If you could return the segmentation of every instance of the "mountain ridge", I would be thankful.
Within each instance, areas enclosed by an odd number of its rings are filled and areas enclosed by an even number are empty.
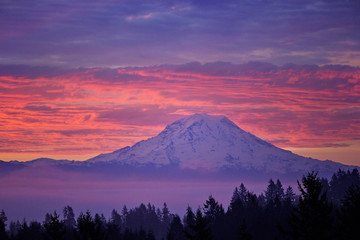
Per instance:
[[[109,153],[104,153],[84,161],[56,160],[48,158],[41,158],[26,162],[13,161],[9,162],[0,162],[0,173],[17,170],[26,167],[58,167],[64,170],[72,170],[83,172],[96,172],[121,176],[131,175],[136,176],[171,176],[171,174],[181,177],[189,174],[193,176],[201,172],[218,172],[220,177],[229,176],[241,177],[258,175],[276,176],[285,175],[298,177],[308,172],[317,171],[323,176],[329,176],[340,168],[344,170],[360,167],[346,165],[328,160],[324,161],[301,156],[275,146],[242,129],[226,117],[221,115],[194,114],[180,119],[168,125],[156,136],[138,142],[133,145],[122,148]]]
[[[130,147],[126,147],[107,154],[101,154],[86,161],[89,164],[102,162],[113,163],[119,163],[133,165],[145,165],[151,163],[159,167],[172,165],[177,166],[183,169],[206,169],[210,170],[221,169],[242,169],[281,173],[318,170],[329,170],[334,172],[339,168],[346,168],[349,166],[331,161],[322,161],[315,159],[303,157],[286,150],[277,147],[243,130],[225,116],[215,116],[204,114],[195,114],[190,116],[180,119],[170,124],[161,132],[156,136],[139,142]]]

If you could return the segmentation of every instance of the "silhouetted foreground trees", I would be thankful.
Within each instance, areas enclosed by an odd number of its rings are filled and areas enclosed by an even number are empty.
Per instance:
[[[360,215],[360,181],[359,172],[355,169],[351,171],[344,171],[340,170],[334,174],[330,181],[324,178],[320,179],[315,172],[309,173],[298,182],[300,195],[296,196],[291,186],[284,189],[280,180],[269,180],[268,186],[264,194],[257,195],[248,190],[243,184],[235,188],[227,211],[211,195],[203,205],[194,211],[188,206],[186,213],[182,220],[177,214],[171,214],[166,204],[160,209],[150,204],[139,206],[129,210],[125,205],[119,214],[115,209],[111,212],[111,216],[108,220],[101,214],[92,215],[90,211],[80,213],[76,219],[72,207],[66,206],[63,210],[62,216],[56,212],[46,214],[45,219],[42,223],[34,221],[29,223],[25,221],[10,222],[7,227],[7,218],[4,211],[0,211],[0,240],[25,240],[29,239],[44,240],[101,240],[151,240],[156,239],[179,240],[241,239],[245,240],[258,239],[359,239]]]

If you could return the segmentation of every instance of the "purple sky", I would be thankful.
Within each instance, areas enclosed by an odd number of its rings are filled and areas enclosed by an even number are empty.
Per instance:
[[[337,64],[360,65],[360,2],[356,0],[327,1],[311,0],[307,1],[263,0],[240,1],[236,0],[214,1],[210,0],[152,1],[143,0],[119,1],[75,1],[71,0],[55,1],[41,0],[37,1],[17,0],[2,0],[0,4],[0,64],[51,65],[77,67],[127,66],[132,65],[140,66],[169,63],[176,64],[197,61],[201,62],[224,61],[239,63],[256,60],[265,61],[280,65],[290,62],[298,64]]]
[[[242,128],[278,146],[306,156],[322,159],[330,159],[359,166],[360,92],[360,0],[327,1],[243,0],[150,1],[146,0],[116,1],[55,1],[1,0],[0,8],[0,160],[29,160],[40,157],[66,158],[84,160],[104,152],[109,152],[156,135],[168,124],[177,119],[198,112],[226,115]]]
[[[168,124],[179,118],[200,112],[216,115],[225,115],[242,128],[275,145],[305,156],[360,166],[360,0],[157,0],[98,0],[0,0],[0,160],[18,160],[25,161],[41,157],[64,159],[85,160],[101,153],[110,152],[156,135]],[[80,210],[87,208],[96,209],[97,202],[107,213],[116,204],[132,203],[125,197],[140,194],[146,195],[135,181],[122,190],[105,180],[97,178],[90,180],[82,175],[74,175],[75,185],[53,169],[27,175],[23,171],[0,180],[0,188],[9,194],[0,199],[0,204],[11,218],[22,218],[26,209],[31,212],[27,216],[38,215],[69,204]],[[186,192],[192,194],[194,207],[211,193],[222,202],[228,201],[235,184],[229,183],[226,187],[220,185],[212,193],[213,185],[202,186],[203,192],[197,191],[198,185]],[[141,201],[151,201],[160,206],[162,201],[180,200],[169,205],[171,210],[184,211],[182,197],[168,190],[169,185],[155,184],[164,195],[144,196]],[[94,204],[84,205],[77,197],[97,200]],[[58,186],[54,191],[49,191],[49,185]],[[77,193],[67,192],[71,185]]]

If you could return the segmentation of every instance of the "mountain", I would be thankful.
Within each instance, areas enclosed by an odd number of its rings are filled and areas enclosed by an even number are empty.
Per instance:
[[[168,126],[158,135],[147,140],[140,141],[131,147],[126,147],[110,153],[102,154],[90,159],[85,162],[89,165],[96,164],[117,164],[136,167],[147,166],[151,165],[157,168],[168,167],[173,167],[181,169],[195,170],[222,171],[239,171],[244,172],[255,171],[259,173],[276,173],[280,174],[303,173],[310,171],[318,171],[324,173],[333,173],[340,168],[347,169],[351,167],[331,161],[322,161],[297,155],[291,152],[277,147],[241,129],[234,123],[224,116],[213,116],[205,114],[196,114],[191,116],[178,120]]]

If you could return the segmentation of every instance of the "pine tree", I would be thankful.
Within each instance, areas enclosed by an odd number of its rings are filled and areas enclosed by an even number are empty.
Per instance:
[[[32,240],[36,240],[43,239],[43,229],[42,224],[36,221],[31,221],[29,225],[29,229],[27,237],[29,237],[26,239]],[[66,238],[61,238],[64,239]]]
[[[79,239],[84,240],[91,239],[95,234],[95,223],[93,218],[91,215],[90,211],[88,209],[85,214],[81,212],[77,220],[77,226],[79,237]]]
[[[75,215],[72,208],[68,205],[64,207],[63,212],[64,221],[65,229],[65,238],[68,240],[73,239],[74,237],[76,224]]]
[[[275,203],[276,207],[279,207],[283,201],[284,199],[284,189],[280,180],[278,179],[277,178],[275,193]]]
[[[358,233],[360,224],[360,186],[356,186],[354,185],[350,187],[346,193],[345,197],[342,201],[342,205],[340,215],[341,222],[340,229],[340,233],[343,234],[343,238],[351,240],[352,239],[358,239],[359,235]]]
[[[327,199],[326,192],[322,194],[322,187],[320,179],[317,177],[317,173],[312,172],[302,178],[302,185],[298,180],[298,186],[301,193],[298,206],[294,210],[289,222],[291,229],[290,235],[292,239],[316,240],[321,239],[334,239],[332,208]]]
[[[240,201],[245,202],[247,201],[247,195],[248,191],[244,185],[245,184],[241,183],[239,189],[239,195]]]
[[[21,227],[21,223],[19,221],[13,222],[14,221],[10,222],[9,229],[9,233],[10,239],[15,239],[16,237],[19,233]]]
[[[349,188],[350,186],[355,185],[360,185],[360,178],[359,173],[357,169],[352,169],[354,170],[350,172],[350,170],[346,171],[339,169],[338,172],[334,173],[329,184],[329,200],[333,202],[335,204],[339,205],[346,194],[346,192]]]
[[[124,205],[121,212],[123,227],[122,225],[122,229],[128,228],[129,227],[127,223],[129,213],[126,205]]]
[[[293,205],[295,201],[295,196],[296,196],[294,192],[293,193],[293,188],[290,186],[288,186],[288,188],[286,190],[284,198],[285,205],[288,206],[288,207]]]
[[[212,238],[211,233],[207,219],[203,216],[200,208],[198,208],[198,209],[195,216],[195,224],[189,227],[192,229],[192,233],[187,232],[185,233],[188,239],[189,238],[191,240],[211,240]]]
[[[247,226],[245,222],[244,220],[240,226],[239,232],[238,236],[239,235],[238,239],[241,240],[252,240],[252,236],[251,235],[248,231]]]
[[[95,229],[94,234],[92,237],[93,240],[99,240],[106,239],[106,230],[105,228],[106,224],[106,220],[103,214],[99,215],[100,214],[95,214],[94,221],[94,227]]]
[[[275,204],[276,194],[277,190],[276,190],[277,188],[273,180],[271,179],[270,178],[269,183],[265,192],[266,204],[266,206],[271,207],[273,207]]]
[[[236,186],[235,189],[234,189],[230,204],[230,208],[233,209],[239,200],[240,199],[239,194],[238,188]]]
[[[172,220],[169,230],[167,234],[167,240],[185,240],[184,228],[181,222],[181,220],[179,216],[177,215],[175,215]]]
[[[210,224],[213,224],[217,218],[223,215],[224,215],[224,210],[222,206],[218,204],[218,203],[210,194],[209,198],[204,205],[204,210],[205,216]]]
[[[122,224],[122,218],[120,214],[114,209],[113,209],[111,213],[111,217],[110,222],[120,230],[120,228]]]
[[[68,205],[64,207],[63,211],[64,223],[66,228],[73,229],[76,225],[75,215],[72,208]]]
[[[6,223],[8,219],[7,218],[4,210],[1,210],[0,215],[0,239],[4,239],[5,240],[7,239],[6,228]]]
[[[65,226],[64,221],[60,220],[60,216],[56,211],[52,214],[48,214],[46,215],[46,219],[44,223],[44,227],[45,231],[44,234],[45,238],[51,240],[56,240],[65,239]]]
[[[166,203],[163,204],[162,213],[162,219],[163,229],[165,233],[167,232],[170,226],[171,219],[170,216],[170,212],[168,208]],[[155,213],[155,210],[154,211]]]
[[[192,227],[193,226],[195,225],[195,215],[190,206],[187,207],[186,215],[184,217],[184,230],[186,234],[186,236],[191,235],[191,236],[195,234],[194,233]]]
[[[120,214],[114,209],[113,209],[111,213],[111,217],[109,221],[107,222],[107,226],[106,226],[109,238],[109,240],[111,240],[120,239],[122,222],[122,218]]]

